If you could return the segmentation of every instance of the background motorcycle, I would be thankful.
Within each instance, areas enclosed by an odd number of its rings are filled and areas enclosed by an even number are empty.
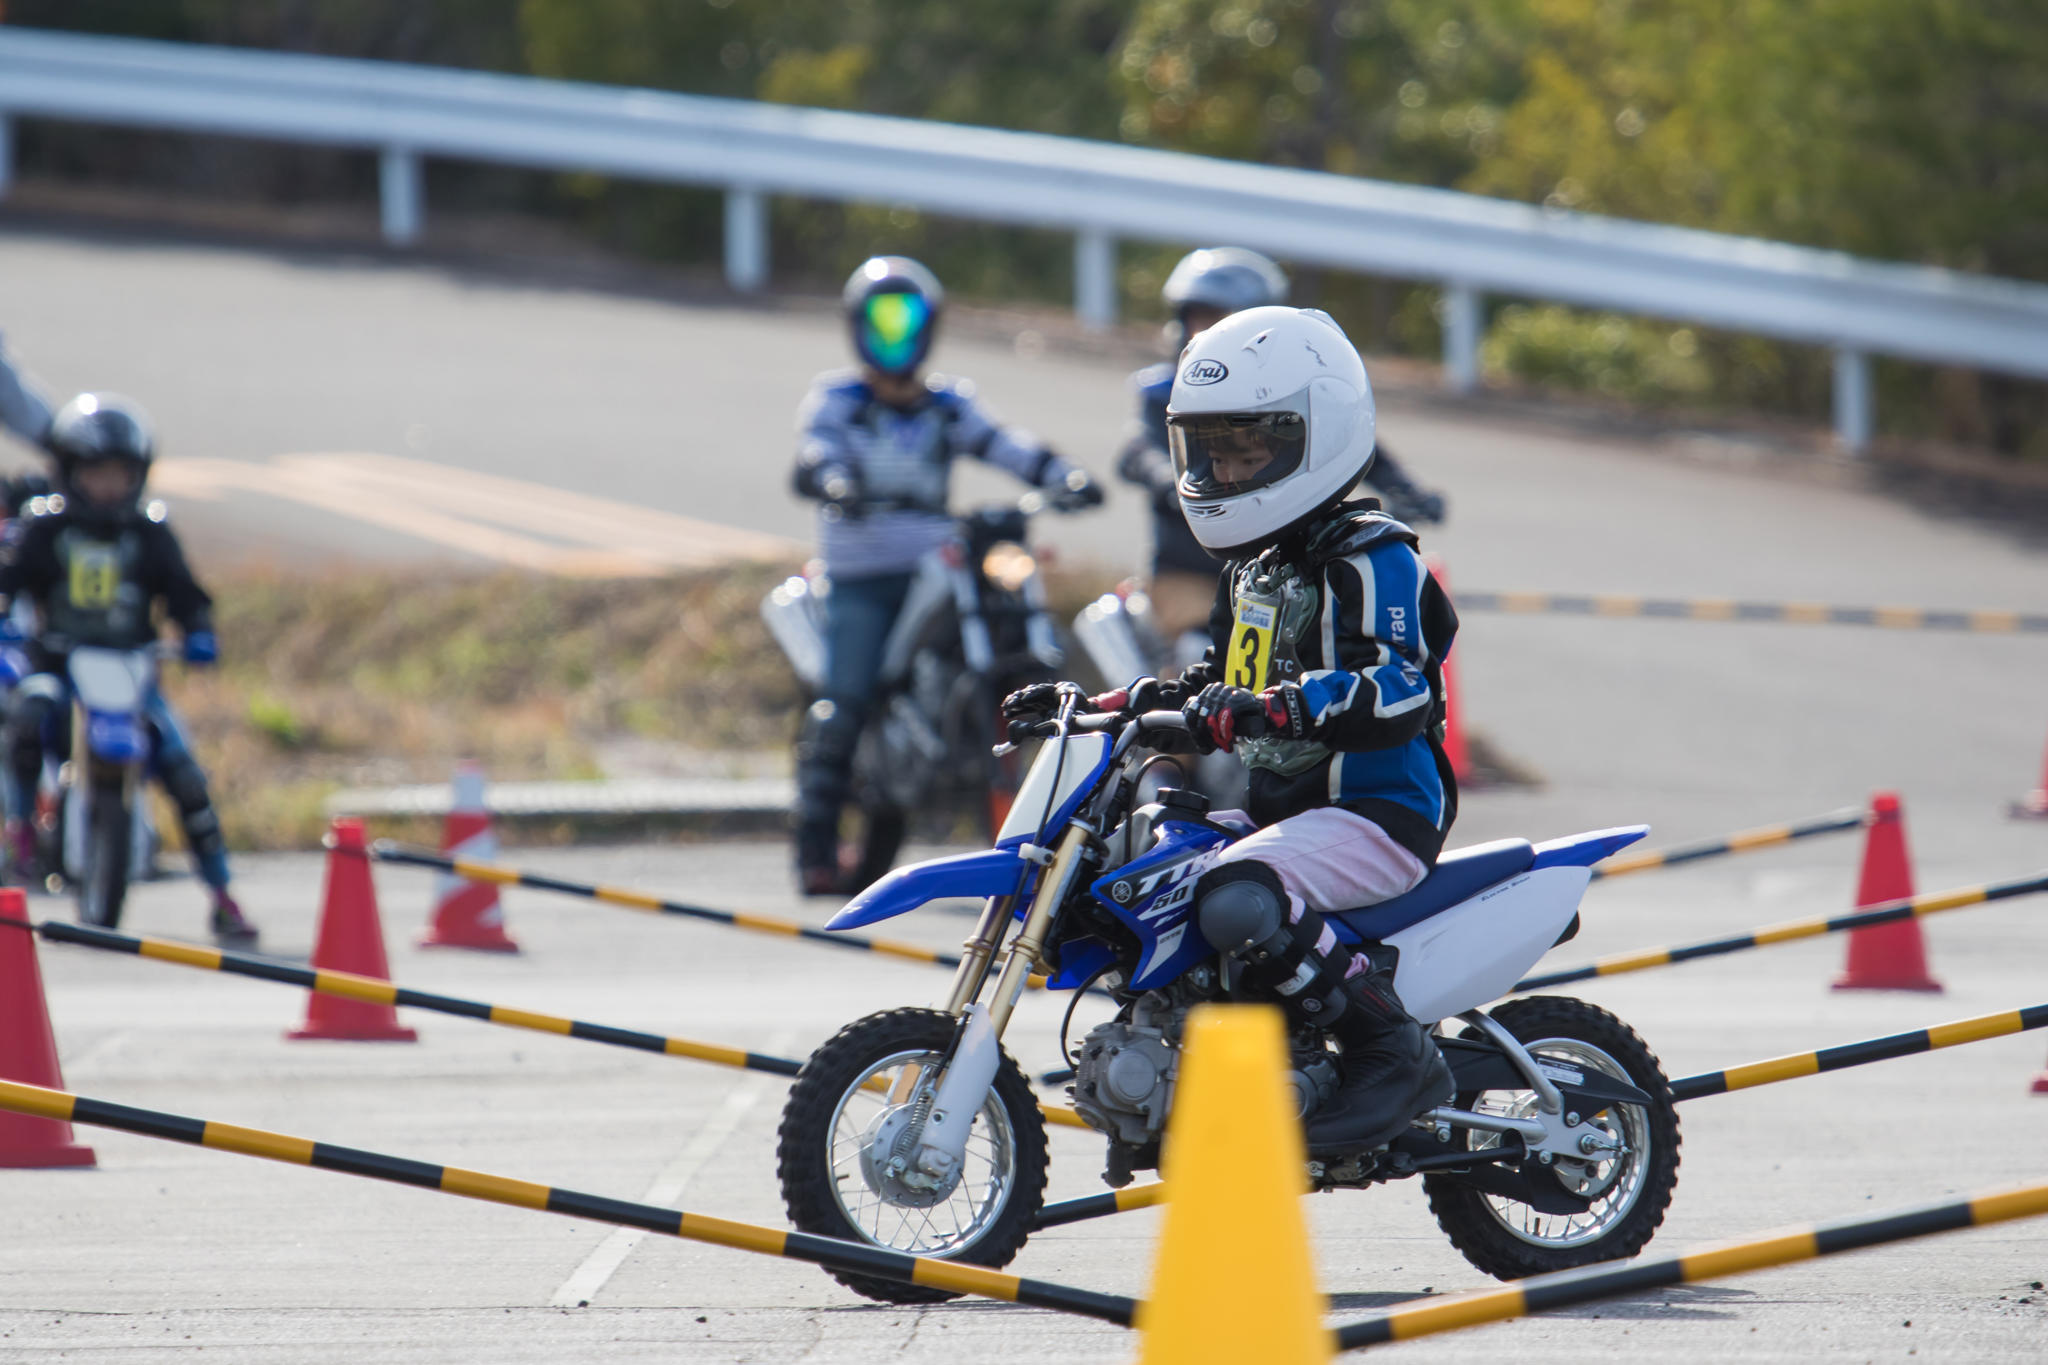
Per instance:
[[[1025,1242],[1044,1195],[1047,1153],[1043,1119],[1026,1080],[999,1040],[1030,974],[1048,970],[1055,989],[1107,988],[1119,1009],[1073,1048],[1075,1109],[1109,1140],[1105,1181],[1118,1187],[1156,1163],[1170,1113],[1184,1019],[1195,1005],[1239,996],[1236,964],[1218,958],[1193,923],[1192,887],[1215,851],[1242,834],[1210,821],[1198,793],[1167,792],[1158,803],[1131,804],[1158,750],[1188,745],[1180,713],[1075,715],[1080,691],[1069,687],[1058,718],[1016,730],[1046,737],[992,850],[903,867],[852,901],[827,927],[854,929],[948,896],[987,898],[944,1010],[896,1009],[855,1021],[810,1056],[791,1091],[779,1131],[779,1172],[788,1216],[803,1231],[986,1265],[1005,1265]],[[1616,1016],[1577,999],[1529,996],[1486,1009],[1555,944],[1574,935],[1591,865],[1648,832],[1640,825],[1533,845],[1512,839],[1447,853],[1419,887],[1389,902],[1327,917],[1338,933],[1395,970],[1396,989],[1414,1016],[1436,1025],[1457,1091],[1386,1147],[1308,1166],[1313,1187],[1358,1187],[1420,1175],[1443,1232],[1474,1265],[1502,1279],[1633,1255],[1654,1235],[1675,1188],[1679,1131],[1666,1077],[1650,1049]],[[1339,1060],[1316,1030],[1291,1036],[1290,1078],[1301,1114],[1313,1113],[1340,1081]],[[905,1303],[945,1299],[946,1292],[834,1272],[864,1296]]]
[[[1006,818],[1021,768],[990,751],[1005,735],[1000,699],[1026,683],[1053,679],[1064,658],[1046,602],[1039,560],[1028,542],[1028,520],[1042,510],[1075,511],[1084,504],[1033,491],[1013,503],[984,505],[959,516],[957,538],[921,560],[885,647],[879,683],[854,759],[854,789],[866,819],[859,865],[863,885],[890,868],[915,812],[930,816],[935,837],[953,835],[960,811],[975,813],[979,838],[990,838]],[[763,599],[761,615],[802,683],[816,697],[824,687],[825,647],[824,612],[831,581],[815,560],[802,575],[789,578]],[[870,502],[866,512],[909,505]]]
[[[54,824],[48,831],[60,876],[74,887],[81,922],[108,928],[118,927],[130,881],[153,862],[155,835],[146,799],[152,745],[146,707],[157,680],[157,646],[118,650],[80,645],[69,652],[67,667],[71,695],[70,758],[55,768]],[[55,757],[55,746],[45,743],[46,772]]]

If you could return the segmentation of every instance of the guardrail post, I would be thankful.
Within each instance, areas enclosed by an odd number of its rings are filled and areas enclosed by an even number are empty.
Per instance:
[[[1474,391],[1479,383],[1479,347],[1481,335],[1481,299],[1477,291],[1467,284],[1452,282],[1445,285],[1443,297],[1443,363],[1447,384],[1452,391],[1462,393]]]
[[[1833,419],[1837,441],[1849,453],[1860,454],[1867,449],[1874,430],[1874,396],[1869,356],[1863,352],[1839,348],[1834,354],[1833,393]]]
[[[769,271],[769,240],[766,196],[758,189],[736,186],[727,189],[724,210],[724,264],[727,283],[737,293],[754,293],[766,285]]]
[[[11,187],[13,166],[13,123],[11,115],[0,111],[0,198],[4,198]]]
[[[386,146],[380,154],[380,192],[382,231],[385,242],[393,246],[408,246],[417,241],[421,232],[423,216],[423,193],[421,160],[418,153],[409,147]]]
[[[1075,308],[1080,321],[1088,330],[1104,330],[1114,325],[1117,317],[1116,240],[1106,231],[1099,228],[1087,228],[1078,232],[1075,243]]]

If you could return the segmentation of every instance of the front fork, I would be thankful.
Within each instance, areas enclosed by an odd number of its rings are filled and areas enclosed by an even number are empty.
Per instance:
[[[978,1004],[1007,921],[1015,911],[1016,895],[991,897],[964,949],[946,1009],[963,1023],[938,1077],[924,1077],[921,1068],[905,1067],[890,1091],[892,1104],[909,1104],[927,1084],[937,1092],[928,1119],[899,1139],[895,1168],[908,1185],[938,1187],[956,1180],[974,1116],[981,1109],[1000,1062],[1000,1038],[1037,965],[1058,906],[1063,902],[1090,839],[1086,829],[1072,824],[1060,838],[1037,888],[1023,926],[1010,945],[988,1007]],[[905,1150],[915,1150],[915,1157],[905,1162]]]

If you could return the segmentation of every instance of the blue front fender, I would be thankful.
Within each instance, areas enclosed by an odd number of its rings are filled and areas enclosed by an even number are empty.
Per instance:
[[[997,849],[984,852],[940,858],[898,868],[862,892],[827,923],[827,930],[844,930],[862,927],[906,912],[937,898],[982,898],[1005,895],[1019,891],[1032,864],[1010,849]]]

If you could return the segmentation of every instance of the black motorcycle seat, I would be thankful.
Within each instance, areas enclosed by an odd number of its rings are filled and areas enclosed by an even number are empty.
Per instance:
[[[1336,912],[1326,917],[1337,927],[1340,936],[1359,940],[1379,940],[1409,927],[1464,900],[1487,887],[1527,871],[1537,856],[1529,841],[1510,838],[1443,853],[1431,873],[1411,891],[1375,905]]]

